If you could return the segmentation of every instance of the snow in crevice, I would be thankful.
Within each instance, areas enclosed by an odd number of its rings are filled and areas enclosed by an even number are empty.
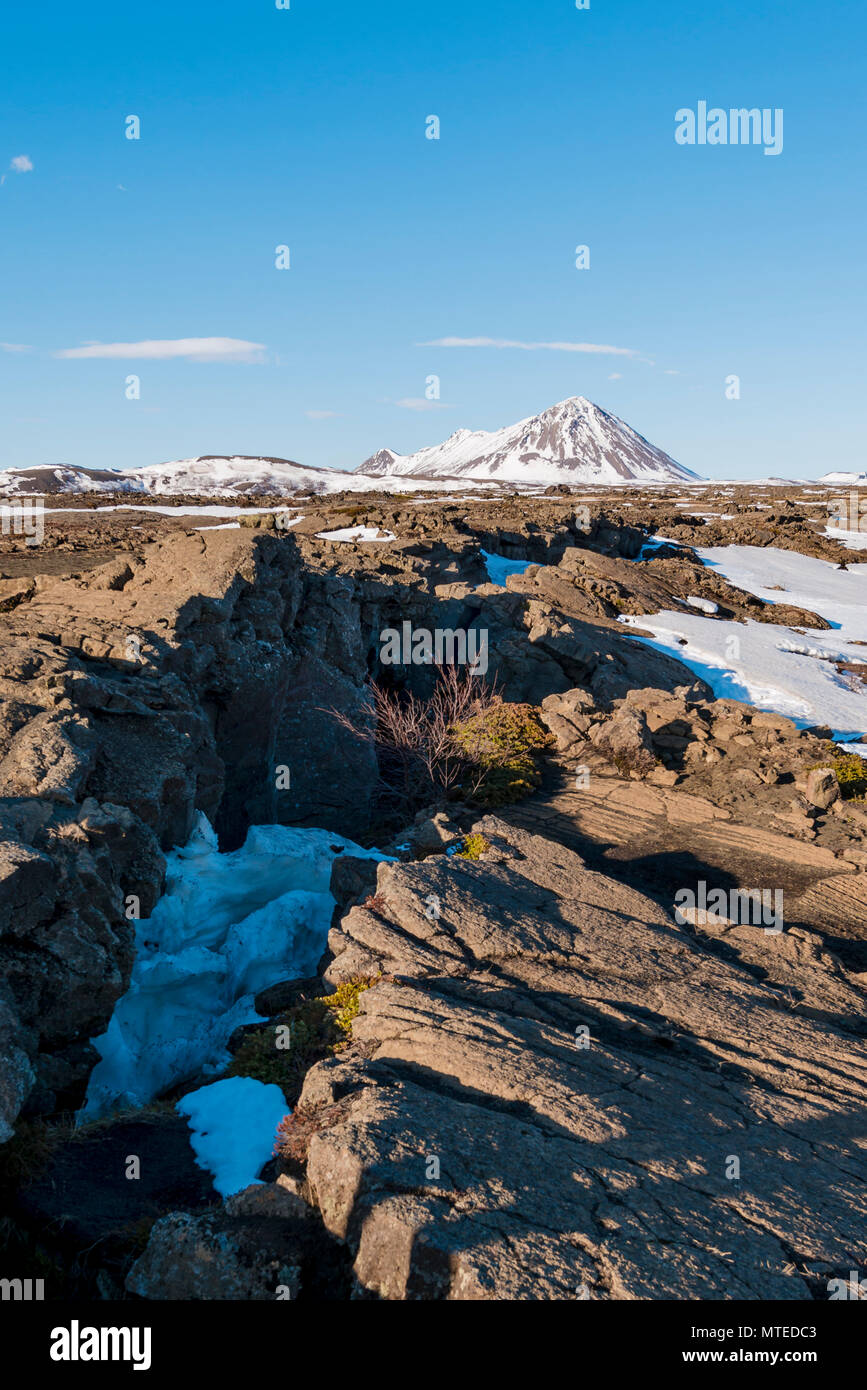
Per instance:
[[[490,582],[501,587],[505,587],[507,578],[511,575],[518,575],[524,573],[529,566],[536,562],[530,560],[512,559],[482,550],[481,552]]]
[[[671,546],[681,550],[681,543],[677,541],[659,534],[654,534],[645,541],[636,557],[637,562],[654,558],[657,551],[665,546]]]
[[[335,903],[329,889],[332,864],[339,854],[378,859],[384,857],[329,831],[268,825],[252,827],[241,849],[220,854],[213,830],[203,815],[187,845],[168,854],[165,890],[149,919],[136,922],[136,954],[130,987],[117,1004],[106,1034],[94,1041],[100,1057],[90,1080],[82,1117],[92,1118],[117,1108],[141,1106],[177,1083],[219,1071],[229,1059],[224,1046],[236,1027],[259,1020],[253,1001],[259,991],[280,980],[313,974],[324,951]]]

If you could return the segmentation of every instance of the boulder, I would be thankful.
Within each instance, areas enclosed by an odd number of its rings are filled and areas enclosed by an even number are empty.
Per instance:
[[[816,768],[809,772],[806,783],[805,795],[809,804],[819,810],[828,810],[835,802],[839,801],[841,795],[838,780],[832,768]]]

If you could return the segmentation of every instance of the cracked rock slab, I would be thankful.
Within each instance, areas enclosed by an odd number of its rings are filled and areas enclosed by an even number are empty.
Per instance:
[[[381,971],[379,983],[362,994],[351,1047],[309,1072],[298,1110],[308,1122],[307,1185],[327,1229],[350,1246],[359,1296],[392,1299],[808,1299],[837,1266],[863,1264],[865,1217],[864,1109],[867,1069],[858,1030],[864,991],[809,940],[761,932],[743,961],[712,937],[678,924],[643,894],[589,869],[571,850],[488,815],[473,827],[491,846],[477,863],[439,856],[418,863],[381,865],[377,885],[380,912],[355,906],[331,935],[330,982]],[[792,1007],[793,993],[822,1005],[807,1013]],[[778,952],[775,971],[755,963]],[[440,905],[433,919],[424,904],[433,894]]]

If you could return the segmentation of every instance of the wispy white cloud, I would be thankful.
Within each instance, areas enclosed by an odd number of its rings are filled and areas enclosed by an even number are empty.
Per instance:
[[[447,337],[416,344],[423,347],[456,347],[508,349],[517,349],[525,351],[535,351],[540,350],[579,353],[602,354],[634,357],[638,355],[635,350],[609,345],[569,342],[533,342],[483,337],[470,338]]]
[[[622,374],[615,372],[608,375],[608,380],[617,380],[622,379]]]
[[[138,359],[160,360],[183,359],[196,362],[262,362],[265,345],[238,339],[213,337],[166,340],[145,340],[137,342],[100,343],[92,342],[79,347],[60,350],[55,353],[54,357],[70,359]]]
[[[13,157],[10,163],[10,169],[15,172],[22,173],[32,171],[34,167],[33,163],[28,155],[24,154]]]
[[[452,407],[446,403],[440,401],[423,398],[401,398],[392,403],[401,408],[413,411],[422,412],[445,409],[451,409]]]
[[[324,420],[338,417],[338,412],[327,410],[308,410],[304,412],[307,418],[315,421],[320,420]]]
[[[34,350],[28,345],[17,344],[0,342],[0,351],[11,353],[26,353]]]
[[[680,375],[679,370],[669,369],[665,369],[663,374],[670,375]]]

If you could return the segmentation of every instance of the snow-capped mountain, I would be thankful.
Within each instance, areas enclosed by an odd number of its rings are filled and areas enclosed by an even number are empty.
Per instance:
[[[682,466],[616,417],[583,397],[570,397],[537,415],[492,432],[459,429],[443,443],[403,456],[383,448],[359,466],[355,475],[456,478],[525,484],[578,483],[613,484],[628,482],[644,483],[694,480],[699,476]]]
[[[615,417],[584,398],[576,396],[513,426],[492,432],[459,430],[442,444],[404,457],[382,448],[353,472],[313,467],[282,458],[243,456],[202,456],[132,469],[95,469],[67,464],[0,470],[0,496],[119,493],[142,496],[287,496],[299,493],[330,494],[341,491],[401,491],[449,489],[459,479],[463,488],[510,486],[538,487],[557,482],[602,484],[686,482],[698,478]]]

